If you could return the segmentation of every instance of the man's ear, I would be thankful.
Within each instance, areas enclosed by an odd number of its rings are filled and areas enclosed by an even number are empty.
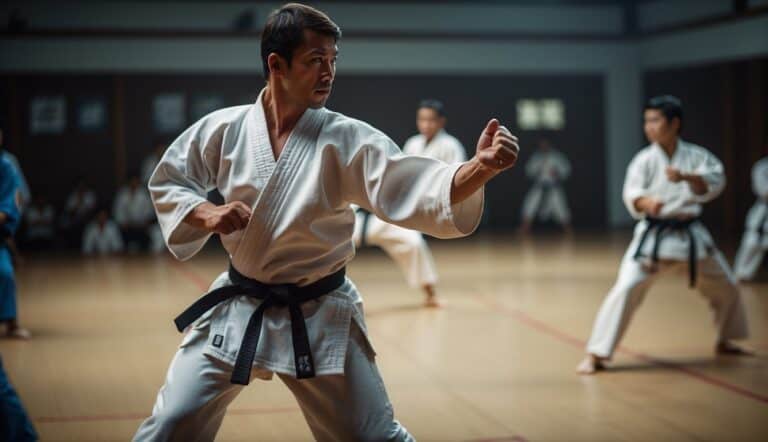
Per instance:
[[[275,75],[281,75],[285,68],[285,60],[281,56],[274,52],[273,52],[268,55],[267,62],[268,67],[270,71],[270,76]]]

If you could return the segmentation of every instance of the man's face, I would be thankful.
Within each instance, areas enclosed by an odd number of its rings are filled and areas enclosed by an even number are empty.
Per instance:
[[[417,125],[418,131],[428,139],[433,138],[437,132],[443,128],[445,124],[445,118],[438,115],[438,113],[434,109],[422,107],[417,110]]]
[[[304,30],[304,43],[295,49],[290,67],[282,64],[285,68],[282,78],[285,90],[294,102],[310,108],[320,108],[324,106],[330,95],[335,75],[338,50],[335,40],[332,36],[323,35],[310,30]]]
[[[675,118],[670,122],[659,109],[647,109],[644,113],[644,131],[648,140],[653,143],[666,144],[672,141],[676,138],[679,127],[679,120]]]

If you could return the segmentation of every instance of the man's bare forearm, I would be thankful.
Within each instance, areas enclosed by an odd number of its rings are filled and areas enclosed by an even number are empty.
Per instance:
[[[463,164],[458,170],[454,176],[451,191],[451,204],[457,204],[462,202],[468,198],[483,186],[501,171],[489,169],[481,164],[476,157],[474,157]]]
[[[683,178],[689,185],[691,189],[695,194],[700,195],[707,193],[709,187],[705,180],[699,175],[691,174],[683,174]]]
[[[207,230],[206,221],[211,215],[216,207],[213,203],[206,201],[196,206],[184,219],[185,223],[195,228],[203,230]]]

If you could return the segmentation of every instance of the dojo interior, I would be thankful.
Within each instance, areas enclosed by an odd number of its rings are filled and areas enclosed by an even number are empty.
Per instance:
[[[768,441],[768,265],[762,264],[753,281],[739,283],[752,335],[741,344],[755,352],[753,357],[715,356],[715,332],[706,301],[688,286],[685,272],[664,277],[651,288],[608,370],[591,377],[575,374],[598,309],[614,280],[635,224],[621,198],[627,163],[647,144],[643,132],[643,106],[647,98],[668,93],[681,99],[684,111],[683,139],[710,149],[726,167],[727,187],[717,199],[705,205],[702,219],[731,266],[744,231],[746,214],[756,200],[751,183],[752,165],[768,154],[768,0],[520,0],[363,2],[339,0],[308,3],[328,13],[343,31],[334,90],[326,107],[371,123],[400,145],[416,132],[416,110],[420,99],[435,98],[446,104],[447,131],[461,141],[470,157],[486,120],[495,116],[519,138],[521,150],[517,165],[486,185],[484,217],[474,235],[455,240],[428,239],[438,271],[442,308],[424,308],[420,291],[409,288],[396,265],[381,249],[365,248],[348,264],[348,273],[363,295],[369,332],[397,419],[421,441]],[[61,216],[76,184],[84,181],[94,191],[98,207],[110,211],[118,190],[141,171],[142,161],[160,145],[168,145],[187,127],[214,109],[253,102],[264,84],[259,49],[260,32],[268,13],[283,3],[231,1],[8,1],[0,5],[0,125],[3,148],[17,157],[34,201],[42,196],[53,209],[52,237],[42,244],[29,242],[25,222],[15,237],[22,260],[15,268],[19,322],[33,334],[30,340],[0,338],[2,364],[42,441],[128,441],[150,412],[180,338],[171,321],[227,267],[227,256],[216,237],[190,261],[178,262],[166,251],[129,250],[108,256],[84,256],[78,239],[62,229]],[[217,441],[294,441],[313,440],[300,409],[289,390],[278,380],[252,382],[229,408]],[[538,222],[529,235],[518,235],[523,200],[532,183],[524,166],[543,138],[566,155],[573,170],[563,185],[572,215],[573,234],[564,234],[553,221]]]

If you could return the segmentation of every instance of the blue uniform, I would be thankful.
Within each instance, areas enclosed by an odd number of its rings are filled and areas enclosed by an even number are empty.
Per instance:
[[[20,180],[13,166],[4,158],[0,156],[0,211],[6,215],[6,221],[0,225],[0,321],[6,321],[16,318],[16,289],[14,277],[14,271],[10,251],[5,244],[6,239],[11,238],[20,224],[20,214],[16,199],[16,195],[20,185]]]
[[[20,180],[13,166],[4,158],[0,156],[0,211],[6,214],[6,220],[0,226],[0,321],[16,319],[16,291],[13,268],[10,251],[5,245],[5,240],[13,235],[18,227],[20,220],[20,215],[16,200],[16,194],[20,185]],[[5,373],[0,358],[0,440],[25,442],[37,440],[37,435],[24,409],[18,396],[9,381]]]

